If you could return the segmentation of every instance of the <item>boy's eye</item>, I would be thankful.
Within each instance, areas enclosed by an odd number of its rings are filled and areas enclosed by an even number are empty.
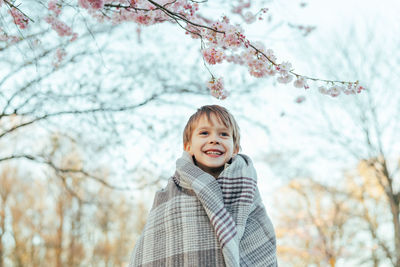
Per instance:
[[[205,135],[209,133],[206,131],[202,131],[198,134],[203,135]]]
[[[225,132],[222,132],[221,135],[224,136],[229,136],[229,134]]]

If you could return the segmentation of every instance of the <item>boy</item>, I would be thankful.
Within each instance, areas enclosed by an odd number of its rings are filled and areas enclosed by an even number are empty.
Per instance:
[[[191,116],[184,130],[183,136],[184,150],[182,157],[177,160],[175,173],[165,188],[157,193],[145,227],[141,236],[137,242],[131,258],[130,266],[168,266],[172,267],[187,266],[199,267],[206,266],[264,266],[277,266],[275,236],[273,227],[267,215],[258,190],[256,173],[249,157],[238,153],[240,149],[240,139],[239,128],[233,116],[223,107],[216,105],[202,106],[196,113]]]

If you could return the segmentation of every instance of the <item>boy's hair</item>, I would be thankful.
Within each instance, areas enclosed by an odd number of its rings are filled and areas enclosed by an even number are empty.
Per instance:
[[[206,105],[199,108],[196,113],[193,114],[189,119],[184,129],[183,134],[183,145],[190,143],[193,132],[196,124],[200,118],[204,115],[206,115],[208,120],[211,121],[211,115],[215,115],[224,125],[226,127],[232,131],[232,136],[233,140],[234,148],[240,150],[240,130],[238,125],[232,114],[225,108],[221,106],[217,105]]]

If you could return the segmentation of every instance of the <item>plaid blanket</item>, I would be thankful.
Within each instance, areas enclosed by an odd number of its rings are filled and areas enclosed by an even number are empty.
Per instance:
[[[188,153],[184,152],[181,158],[177,159],[175,175],[170,179],[166,188],[157,193],[145,227],[142,234],[135,245],[129,266],[169,266],[173,267],[182,266],[191,266],[195,267],[208,266],[264,266],[277,266],[276,255],[276,246],[274,230],[263,205],[257,186],[256,172],[249,157],[242,154],[236,155],[223,171],[217,179],[197,167]]]

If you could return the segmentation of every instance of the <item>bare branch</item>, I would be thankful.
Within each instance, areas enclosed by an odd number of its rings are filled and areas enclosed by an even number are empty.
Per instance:
[[[134,105],[119,107],[108,107],[110,108],[105,107],[83,110],[77,110],[63,111],[52,113],[46,114],[42,116],[32,119],[27,122],[22,123],[7,130],[0,134],[0,138],[18,129],[35,123],[39,121],[45,120],[52,117],[56,117],[64,115],[72,115],[70,114],[77,115],[102,112],[120,112],[135,109],[144,105],[157,98],[159,94],[153,94],[151,97],[142,102],[138,104]],[[21,114],[17,114],[15,115],[19,115]]]

